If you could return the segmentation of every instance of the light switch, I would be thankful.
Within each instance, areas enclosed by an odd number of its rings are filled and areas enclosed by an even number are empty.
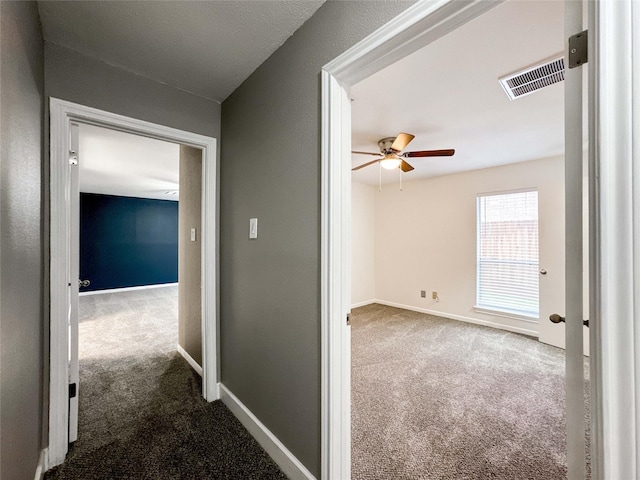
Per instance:
[[[257,239],[258,237],[258,219],[256,218],[251,218],[250,220],[249,233],[249,238],[252,239]]]
[[[196,240],[196,228],[191,228],[190,233],[190,240],[193,242],[197,241]]]

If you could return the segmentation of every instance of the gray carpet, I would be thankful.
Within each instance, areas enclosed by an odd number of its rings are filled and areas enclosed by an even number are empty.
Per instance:
[[[566,479],[566,456],[564,351],[518,334],[375,304],[353,310],[352,318],[352,476],[353,480],[404,479]]]
[[[48,472],[45,479],[286,479],[278,467],[223,404],[219,402],[207,403],[201,397],[201,379],[177,352],[177,287],[163,288],[80,297],[80,342],[79,439],[73,446],[64,464]]]

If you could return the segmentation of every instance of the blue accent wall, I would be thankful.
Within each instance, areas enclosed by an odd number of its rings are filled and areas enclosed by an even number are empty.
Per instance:
[[[80,193],[80,278],[90,280],[90,286],[79,290],[88,291],[178,282],[178,202],[97,194]]]

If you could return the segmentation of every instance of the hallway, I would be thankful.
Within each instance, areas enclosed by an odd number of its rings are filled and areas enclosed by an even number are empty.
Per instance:
[[[201,378],[177,352],[177,286],[85,296],[80,297],[80,389],[79,439],[73,446],[64,464],[48,472],[45,479],[69,479],[218,478],[222,479],[251,478],[280,479],[285,477],[274,463],[225,406],[219,401],[208,403],[201,397]]]

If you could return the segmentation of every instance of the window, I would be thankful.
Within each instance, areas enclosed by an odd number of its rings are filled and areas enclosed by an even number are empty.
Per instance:
[[[539,267],[538,244],[538,191],[520,191],[496,194],[479,195],[477,201],[477,303],[476,308],[539,319],[539,290],[538,277]]]

